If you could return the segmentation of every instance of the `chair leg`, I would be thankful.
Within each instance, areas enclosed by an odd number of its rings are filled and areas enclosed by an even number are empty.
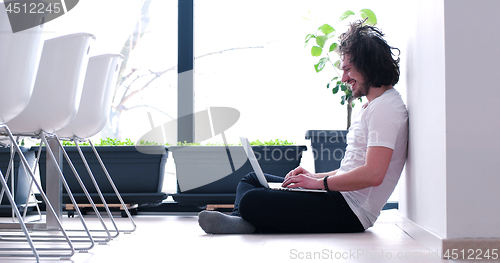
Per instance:
[[[109,217],[115,229],[116,233],[117,234],[112,237],[114,238],[118,237],[119,233],[119,231],[116,223],[112,215],[108,205],[97,182],[85,157],[78,143],[80,142],[76,139],[73,139],[73,143],[74,142],[76,146],[80,156],[87,170],[88,174],[91,179],[96,190]]]
[[[14,164],[13,159],[14,161],[15,152],[13,147],[11,147],[11,152],[8,167],[6,171],[4,178],[7,183],[12,172],[13,177],[14,179],[14,167],[13,169]],[[3,200],[4,194],[6,190],[7,189],[3,188],[2,189],[0,192],[0,204]],[[12,182],[10,187],[12,196],[16,195],[15,194],[14,189],[14,180],[11,180],[11,183]],[[14,222],[14,209],[12,209],[12,218]]]
[[[34,197],[35,195],[33,189],[33,179],[29,177],[26,167],[24,167],[26,178],[27,176],[28,181],[30,181],[29,195],[28,196],[25,203],[27,204],[29,203],[29,199],[32,198],[36,200],[37,201],[34,201],[39,217],[39,221],[43,220],[42,219],[42,216],[41,211],[39,205],[39,201]],[[35,161],[33,165],[33,170],[31,171],[34,175],[36,173],[37,165],[39,162],[39,160],[41,152],[42,147],[39,147],[38,154]],[[26,218],[27,210],[29,209],[25,209],[23,214],[23,218]]]
[[[80,211],[78,210],[76,211],[80,219],[82,225],[86,233],[90,243],[91,243],[89,247],[85,248],[75,248],[75,250],[83,251],[87,251],[93,248],[95,244],[94,240]],[[76,208],[77,204],[69,186],[61,170],[62,169],[55,169],[63,185],[66,190],[71,201]],[[40,134],[40,138],[42,139],[43,144],[45,144],[47,150],[47,154],[49,154],[50,158],[54,163],[57,168],[58,166],[55,156],[47,140],[45,131]]]
[[[1,124],[0,126],[0,130],[4,130],[3,134],[8,136],[11,142],[11,147],[13,147],[18,154],[20,158],[22,164],[24,168],[28,171],[31,178],[39,191],[42,198],[46,204],[46,209],[47,213],[50,213],[55,216],[56,214],[54,209],[48,200],[48,199],[39,183],[35,179],[35,177],[28,163],[19,146],[13,136],[9,128],[5,125]],[[69,237],[63,227],[61,222],[56,217],[56,222],[58,227],[69,247],[68,249],[60,248],[44,248],[43,251],[59,251],[70,250],[69,254],[46,254],[40,255],[41,254],[34,255],[37,257],[37,261],[40,256],[47,257],[51,257],[70,258],[75,254],[75,249]],[[12,196],[8,190],[5,180],[3,180],[3,175],[1,180],[4,188],[7,189],[9,198],[12,206],[15,206],[17,213],[19,212]],[[28,234],[25,223],[21,223],[20,223],[23,231],[26,237],[29,239],[32,237]],[[16,217],[22,222],[22,218],[19,213]],[[26,257],[26,255],[21,255],[18,254],[9,256],[14,256]],[[2,236],[2,241],[7,241],[9,240]],[[34,248],[33,243],[29,242],[33,250]],[[2,251],[10,250],[8,249],[3,249]],[[59,242],[61,242],[59,237]],[[4,256],[3,254],[0,256]]]
[[[90,139],[88,139],[89,144],[91,145],[92,149],[106,176],[115,193],[119,200],[123,208],[133,227],[131,230],[125,230],[121,232],[127,233],[131,233],[135,231],[136,229],[136,225],[128,209],[121,196],[104,164],[94,145]]]
[[[5,192],[14,212],[18,219],[19,224],[27,240],[35,258],[38,263],[40,259],[40,258],[38,253],[34,245],[33,241],[23,220],[12,195],[11,194],[10,190],[8,189],[8,185],[4,178],[0,170],[0,182]],[[8,257],[16,256],[16,254],[10,254],[8,255],[4,255]]]
[[[27,171],[26,167],[23,166],[27,180],[30,181],[30,188],[28,192],[29,193],[26,200],[24,204],[25,208],[23,212],[23,220],[25,220],[28,209],[29,201],[31,197],[32,199],[34,195],[33,190],[33,178],[30,178],[30,177]],[[15,175],[14,166],[14,159],[16,152],[15,148],[14,147],[10,147],[11,151],[10,159],[8,169],[7,167],[7,172],[5,175],[5,179],[7,183],[9,181],[8,180],[11,174],[13,179]],[[42,219],[42,215],[39,207],[38,202],[34,202],[36,207],[41,221]],[[15,195],[14,190],[14,182],[12,179],[11,189],[11,193],[13,196]],[[0,193],[0,203],[2,202],[5,190],[4,188]],[[32,173],[35,174],[36,170],[36,166],[37,160],[33,166],[34,167]],[[15,214],[13,209],[12,211],[12,217],[13,223],[15,220]],[[16,140],[16,143],[19,144],[18,140]],[[39,153],[40,155],[40,150]]]
[[[102,238],[106,239],[103,241],[99,241],[99,243],[106,243],[110,241],[112,237],[106,225],[103,220],[101,215],[91,197],[86,187],[73,164],[69,156],[65,150],[59,139],[56,135],[52,135],[55,139],[63,154],[74,175],[85,194],[94,211],[99,219],[107,235],[106,237],[101,237],[97,236],[94,238]],[[68,194],[72,200],[73,201],[74,199],[73,195],[68,191]],[[79,207],[78,206],[75,201],[73,204],[75,207]],[[79,208],[77,211],[80,212]],[[81,216],[81,214],[78,215]]]

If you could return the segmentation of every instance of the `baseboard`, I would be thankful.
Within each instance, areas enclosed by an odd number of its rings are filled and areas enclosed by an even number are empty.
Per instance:
[[[398,213],[395,214],[399,215],[396,218],[396,225],[423,246],[433,252],[437,252],[441,258],[445,259],[460,260],[465,259],[496,260],[500,260],[500,238],[453,238],[451,239],[441,238],[433,233],[415,223]]]
[[[396,225],[423,246],[427,248],[433,252],[437,252],[442,258],[442,239],[438,236],[408,219],[402,216],[401,214],[397,213]]]

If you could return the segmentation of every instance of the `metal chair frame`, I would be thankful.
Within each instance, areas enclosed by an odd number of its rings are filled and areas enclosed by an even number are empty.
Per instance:
[[[90,139],[86,139],[74,137],[70,139],[62,138],[65,140],[74,142],[81,158],[94,185],[103,204],[114,225],[117,232],[128,233],[133,233],[136,229],[136,225],[133,219],[116,186],[99,154],[93,143]],[[89,143],[93,151],[95,156],[99,163],[108,181],[113,189],[115,194],[119,200],[133,228],[129,230],[119,230],[112,216],[106,201],[100,189],[84,154],[78,144],[82,142]]]
[[[36,201],[36,198],[33,192],[33,182],[30,178],[28,174],[27,169],[23,166],[27,179],[30,180],[30,184],[29,193],[24,203],[18,206],[24,207],[23,214],[23,220],[26,220],[27,211],[31,204],[36,207],[38,214],[41,218],[36,221],[42,221],[42,214],[39,205],[40,201],[29,202],[33,197]],[[15,177],[14,162],[16,151],[14,147],[10,147],[11,154],[10,157],[9,165],[4,176],[6,183],[10,176]],[[15,190],[14,180],[11,180],[11,194],[15,197]],[[0,192],[0,204],[3,200],[4,194],[6,189],[2,189]],[[38,162],[37,160],[33,165],[33,174],[36,174],[36,165]],[[13,223],[15,220],[15,212],[12,207],[12,215]],[[19,146],[19,140],[17,139],[16,141]]]
[[[72,243],[72,242],[59,219],[57,219],[56,213],[39,183],[35,180],[35,176],[9,128],[4,124],[0,124],[0,131],[3,130],[0,134],[7,135],[12,143],[12,145],[19,156],[22,164],[29,174],[35,185],[39,191],[42,198],[46,204],[46,210],[54,216],[59,229],[63,236],[69,248],[45,248],[47,247],[36,248],[34,242],[35,242],[28,230],[27,226],[23,220],[18,208],[4,177],[0,171],[0,182],[5,190],[8,199],[11,204],[18,221],[20,227],[25,236],[28,243],[31,248],[0,248],[0,252],[6,252],[4,253],[0,253],[0,257],[26,257],[31,255],[25,252],[30,250],[38,263],[41,257],[58,257],[64,259],[70,258],[74,255],[76,250]],[[11,224],[0,224],[0,229],[16,230]],[[69,250],[69,254],[49,253],[39,253],[43,251],[57,251],[61,252]],[[2,239],[0,241],[15,242],[20,240],[18,239],[7,239],[3,237],[7,235],[2,235]],[[7,228],[1,228],[2,225],[5,226],[10,226]],[[60,239],[60,236],[53,236]],[[10,253],[5,253],[9,251],[13,251]],[[11,234],[6,236],[11,237]]]
[[[59,167],[56,171],[73,205],[77,207],[78,205],[66,180],[64,175],[57,162],[53,150],[49,144],[47,138],[50,138],[57,142],[57,146],[62,150],[63,157],[67,162],[71,168],[72,172],[86,196],[101,224],[106,235],[102,236],[92,235],[91,232],[100,232],[102,231],[89,229],[80,210],[76,211],[83,227],[83,229],[65,229],[66,232],[75,232],[84,231],[87,236],[69,236],[72,240],[72,242],[90,242],[90,246],[86,247],[75,248],[75,250],[82,252],[87,252],[94,247],[96,241],[100,244],[107,244],[112,238],[111,234],[98,210],[81,178],[57,136],[58,135],[42,132],[39,134],[15,134],[21,136],[25,136],[40,139],[41,143],[37,160],[38,163],[40,155],[40,151],[43,146],[47,148],[47,152],[55,167]],[[38,237],[42,237],[44,242],[47,242],[45,234],[44,236],[36,236]],[[55,236],[47,236],[51,238]],[[84,238],[89,240],[81,240]],[[58,242],[55,240],[51,242]]]

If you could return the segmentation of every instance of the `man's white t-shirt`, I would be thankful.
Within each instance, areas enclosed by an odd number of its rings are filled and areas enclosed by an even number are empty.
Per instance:
[[[408,114],[405,106],[398,91],[392,88],[370,102],[363,105],[361,109],[356,115],[347,135],[347,148],[339,169],[336,175],[340,175],[365,164],[367,148],[373,146],[378,146],[387,147],[394,150],[388,170],[381,185],[374,187],[370,187],[354,191],[341,192],[349,206],[359,219],[365,229],[373,226],[383,207],[392,193],[400,177],[407,155],[408,119]]]

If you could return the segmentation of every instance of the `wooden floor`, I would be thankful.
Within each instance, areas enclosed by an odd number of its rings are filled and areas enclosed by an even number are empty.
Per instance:
[[[383,211],[376,225],[364,233],[348,234],[291,234],[269,235],[260,234],[244,235],[207,235],[198,226],[196,213],[174,214],[160,214],[148,215],[140,214],[134,217],[137,227],[136,231],[130,234],[121,234],[106,244],[96,244],[94,248],[85,253],[77,253],[68,260],[62,261],[58,258],[43,258],[40,262],[76,262],[80,263],[95,262],[202,262],[209,260],[213,262],[328,262],[451,262],[453,261],[437,259],[437,251],[430,251],[416,242],[398,227],[394,222],[396,210]],[[98,229],[99,223],[95,215],[88,215],[84,217],[91,229]],[[4,263],[17,262],[35,262],[33,258],[0,258],[0,262]],[[118,215],[116,219],[119,229],[131,229],[130,222]],[[75,218],[63,218],[65,227],[78,226],[80,221],[76,215]],[[0,248],[8,246],[5,242],[0,242]]]

